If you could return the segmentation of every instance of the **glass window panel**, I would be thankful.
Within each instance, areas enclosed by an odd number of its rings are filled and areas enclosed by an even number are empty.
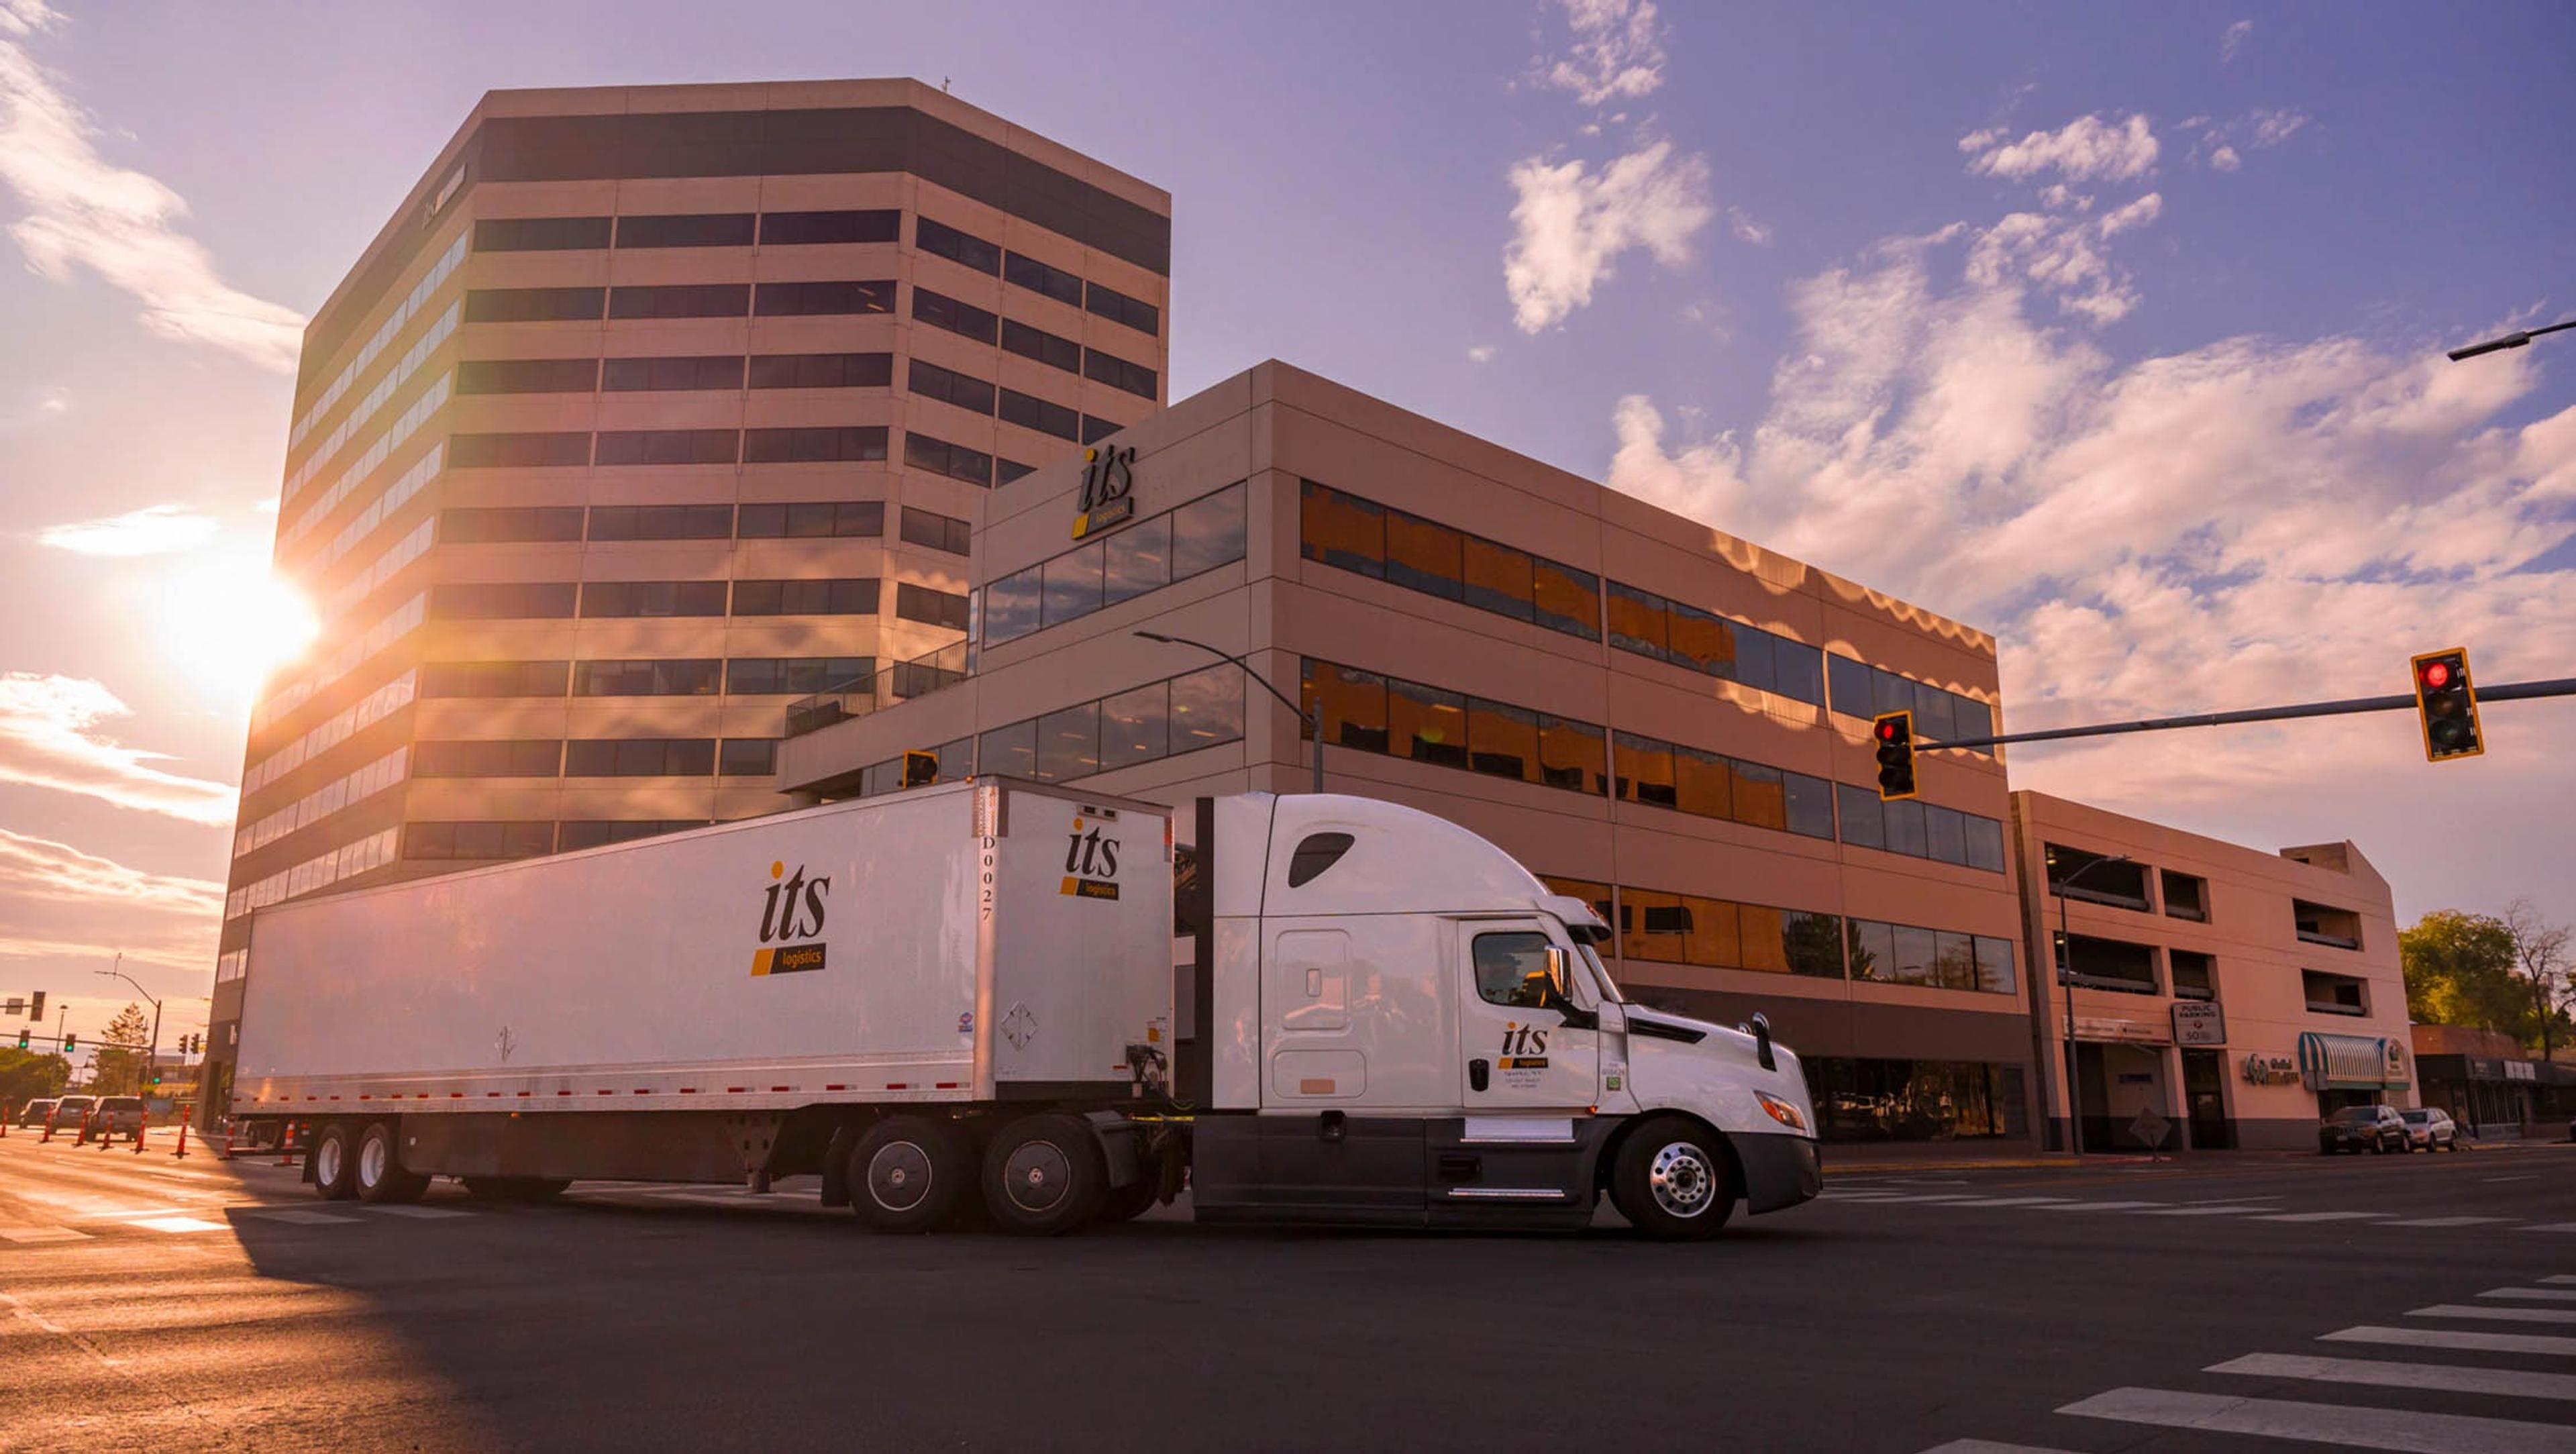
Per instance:
[[[1086,776],[1099,771],[1100,745],[1100,724],[1099,703],[1092,702],[1042,715],[1037,722],[1037,756],[1035,776],[1044,781],[1063,781]]]
[[[1634,888],[1622,889],[1621,949],[1625,959],[1680,964],[1687,949],[1687,914],[1681,895]]]
[[[2002,829],[1999,821],[1976,815],[1962,815],[1964,821],[1966,866],[1992,872],[2002,872],[2005,867]]]
[[[1736,631],[1737,655],[1734,679],[1744,685],[1768,691],[1777,689],[1775,654],[1777,640],[1770,633],[1749,627],[1738,627]]]
[[[1801,835],[1830,840],[1834,835],[1832,785],[1821,779],[1798,773],[1784,773],[1788,830]]]
[[[1939,930],[1935,936],[1935,981],[1945,988],[1974,990],[1977,986],[1977,973],[1973,940],[1969,935]]]
[[[1002,644],[1039,629],[1041,619],[1042,579],[1039,569],[1027,569],[985,587],[983,598],[983,640],[986,645]]]
[[[1608,621],[1611,644],[1622,649],[1664,660],[1668,652],[1668,613],[1664,597],[1613,581],[1608,585]]]
[[[1045,562],[1043,568],[1043,625],[1050,627],[1073,620],[1100,609],[1103,586],[1105,551],[1098,542]]]
[[[1677,746],[1673,751],[1678,807],[1684,812],[1720,819],[1732,818],[1732,771],[1727,759],[1720,755]]]
[[[1448,767],[1468,767],[1464,695],[1406,681],[1389,680],[1390,727],[1394,754]]]
[[[1320,705],[1322,733],[1328,743],[1369,752],[1389,752],[1387,681],[1382,675],[1310,660],[1305,666],[1305,701],[1310,712]]]
[[[1844,963],[1839,916],[1817,913],[1789,912],[1784,915],[1783,936],[1790,972],[1803,976],[1836,979],[1844,978]]]
[[[1239,483],[1172,511],[1172,579],[1178,581],[1219,566],[1244,560],[1246,548],[1246,490]]]
[[[1785,830],[1788,825],[1784,772],[1780,769],[1738,760],[1731,763],[1733,779],[1733,816],[1735,821],[1753,826]]]
[[[1172,524],[1170,516],[1156,516],[1104,540],[1105,558],[1103,605],[1115,604],[1167,584],[1172,580]]]
[[[1854,717],[1866,719],[1876,715],[1871,669],[1857,660],[1837,654],[1828,654],[1826,661],[1833,710]]]
[[[1524,621],[1534,620],[1535,609],[1533,562],[1527,553],[1470,535],[1463,538],[1463,601],[1472,607]]]
[[[1673,663],[1720,678],[1732,678],[1735,673],[1735,648],[1733,624],[1706,612],[1674,602],[1668,608],[1668,653]]]
[[[1965,830],[1961,814],[1954,810],[1936,805],[1925,804],[1924,809],[1926,824],[1927,856],[1938,862],[1963,865],[1966,861]]]
[[[1100,705],[1100,766],[1104,771],[1163,758],[1169,752],[1170,696],[1169,683],[1160,682],[1106,699]]]
[[[1534,623],[1589,641],[1600,641],[1600,608],[1598,580],[1592,574],[1534,556]]]
[[[1599,794],[1607,783],[1606,749],[1601,729],[1591,725],[1543,715],[1539,718],[1541,766],[1541,780],[1550,786]]]
[[[1885,849],[1883,805],[1873,790],[1846,784],[1836,784],[1836,792],[1842,842],[1850,845],[1876,849]]]
[[[1386,511],[1387,558],[1385,578],[1391,583],[1453,600],[1463,597],[1463,537],[1454,529],[1399,511]]]
[[[1937,937],[1931,929],[1897,926],[1893,933],[1895,954],[1893,978],[1896,982],[1911,984],[1937,983],[1935,964],[1938,948]]]
[[[1874,709],[1871,715],[1876,716],[1898,711],[1910,711],[1913,706],[1913,682],[1883,669],[1873,668]]]
[[[1470,699],[1468,717],[1470,764],[1475,770],[1497,776],[1532,781],[1537,780],[1538,746],[1537,716],[1533,711],[1481,699]]]
[[[1817,648],[1774,636],[1775,678],[1772,690],[1781,695],[1812,704],[1822,704],[1824,700],[1821,654]]]
[[[1743,969],[1785,973],[1790,967],[1786,939],[1785,910],[1744,904],[1739,911]]]
[[[1883,921],[1850,920],[1848,937],[1852,978],[1891,982],[1894,978],[1895,951],[1893,926]]]
[[[1917,857],[1928,857],[1927,833],[1922,803],[1914,799],[1883,803],[1886,828],[1886,850]]]
[[[1954,699],[1952,694],[1924,683],[1916,683],[1914,732],[1918,738],[1929,738],[1936,742],[1957,736],[1951,710]]]
[[[1614,758],[1619,796],[1636,802],[1668,808],[1679,806],[1672,747],[1659,740],[1622,732],[1614,736]]]
[[[1963,696],[1956,696],[1952,704],[1954,727],[1957,735],[1965,739],[1994,735],[1993,715],[1989,705],[1979,700]],[[1985,747],[1971,750],[1991,755],[1993,748]]]
[[[984,732],[980,738],[977,770],[984,775],[1031,777],[1035,774],[1037,722],[1033,719]]]
[[[1691,964],[1727,968],[1742,965],[1739,905],[1728,901],[1692,897],[1684,900],[1690,912],[1689,929],[1685,937],[1684,959]]]
[[[1974,949],[1978,990],[2008,994],[2015,992],[2017,983],[2012,940],[1987,936],[1974,936]]]
[[[1243,671],[1231,664],[1222,664],[1174,679],[1171,684],[1170,747],[1174,755],[1242,739],[1245,719],[1245,687]]]

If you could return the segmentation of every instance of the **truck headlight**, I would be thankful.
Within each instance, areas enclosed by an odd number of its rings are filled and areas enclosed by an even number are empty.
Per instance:
[[[1763,1109],[1776,1121],[1794,1131],[1804,1133],[1807,1129],[1806,1118],[1796,1105],[1785,1100],[1757,1090],[1756,1095]]]

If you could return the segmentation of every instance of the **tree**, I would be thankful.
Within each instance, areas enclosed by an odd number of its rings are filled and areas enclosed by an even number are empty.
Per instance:
[[[25,1051],[10,1047],[0,1047],[0,1103],[13,1108],[22,1106],[29,1100],[57,1095],[70,1081],[70,1065],[66,1058],[57,1053]]]
[[[2543,1059],[2547,1060],[2554,1041],[2566,1041],[2576,1029],[2569,1023],[2568,1010],[2571,1002],[2570,969],[2570,931],[2567,926],[2547,924],[2529,898],[2518,898],[2508,905],[2501,922],[2511,941],[2515,970],[2521,978]]]
[[[101,1034],[91,1081],[96,1092],[103,1095],[139,1093],[146,1050],[152,1025],[138,1004],[128,1002]]]
[[[2398,936],[2410,1019],[2418,1023],[2461,1026],[2500,1031],[2523,1039],[2532,1001],[2517,972],[2517,960],[2512,930],[2499,917],[2436,909]]]

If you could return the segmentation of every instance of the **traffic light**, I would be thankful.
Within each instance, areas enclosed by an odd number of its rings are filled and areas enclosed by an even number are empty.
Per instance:
[[[76,1048],[77,1038],[75,1034],[65,1033],[61,1038],[60,1052],[67,1056]]]
[[[1917,795],[1914,743],[1910,710],[1878,715],[1874,720],[1878,787],[1882,801],[1909,799]]]
[[[21,1051],[27,1051],[30,1047],[30,1033],[27,1029],[21,1028],[16,1048]]]
[[[900,787],[906,789],[934,784],[938,779],[939,759],[935,752],[908,749],[903,755]]]
[[[2483,753],[2483,744],[2465,647],[2418,655],[2411,660],[2427,760],[2434,763]]]
[[[43,1019],[47,996],[46,992],[39,990],[32,993],[31,1005],[28,1014],[30,1020],[39,1022]]]

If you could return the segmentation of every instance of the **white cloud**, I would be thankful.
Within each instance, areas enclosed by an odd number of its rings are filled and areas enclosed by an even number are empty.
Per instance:
[[[2018,141],[2007,141],[2000,127],[1970,133],[1959,141],[1960,150],[1972,157],[1968,168],[1973,174],[2019,180],[2055,170],[2068,181],[2136,179],[2152,170],[2161,149],[2144,115],[2135,113],[2122,122],[2112,122],[2097,114],[2080,117],[2056,132],[2031,131]]]
[[[59,284],[84,267],[140,302],[144,326],[174,340],[221,349],[281,373],[295,367],[304,319],[294,311],[225,285],[204,248],[177,228],[188,209],[180,195],[146,173],[113,166],[97,153],[89,121],[20,42],[58,26],[62,18],[39,0],[0,0],[0,182],[16,193],[26,212],[9,230],[35,273]]]
[[[2239,170],[2242,164],[2241,157],[2234,147],[2224,144],[2220,144],[2208,154],[2208,163],[2213,169],[2226,172],[2233,172]]]
[[[209,913],[221,910],[225,887],[213,881],[152,874],[82,852],[68,845],[0,829],[0,889],[16,895],[75,900],[110,900],[121,905]]]
[[[2220,56],[2222,65],[2232,63],[2237,57],[2250,36],[2254,26],[2250,19],[2236,21],[2227,27],[2222,37]]]
[[[220,923],[224,886],[211,881],[151,874],[53,841],[0,829],[0,940],[0,959],[47,960],[57,970],[69,962],[93,961],[105,968],[113,953],[123,952],[129,965],[139,962],[204,973],[211,965]],[[74,1029],[84,1028],[82,1010],[74,1008]]]
[[[1544,83],[1573,93],[1586,106],[1599,106],[1616,98],[1642,98],[1661,87],[1666,60],[1656,7],[1648,0],[1560,0],[1571,34],[1568,55],[1553,62],[1541,75]]]
[[[160,504],[118,516],[46,527],[37,535],[41,544],[83,555],[110,557],[134,557],[179,553],[191,550],[209,541],[221,527],[218,519],[172,504]]]
[[[1982,234],[1971,247],[1966,270],[1969,281],[1990,288],[2010,277],[2022,278],[2054,297],[2059,307],[2099,325],[2116,322],[2135,309],[2140,299],[2126,271],[2112,262],[2104,245],[2119,233],[2152,223],[2162,210],[2161,195],[2152,192],[2088,221],[2075,221],[2056,214],[2022,212],[2010,214]]]
[[[1676,156],[1670,143],[1657,140],[1616,159],[1595,173],[1578,159],[1553,165],[1541,156],[1524,159],[1509,174],[1518,199],[1511,214],[1517,234],[1504,252],[1505,280],[1518,328],[1534,334],[1590,302],[1595,285],[1611,276],[1619,254],[1641,247],[1668,268],[1688,262],[1690,239],[1713,219],[1707,163],[1699,156]]]
[[[1773,232],[1770,227],[1759,222],[1739,206],[1729,206],[1726,210],[1730,231],[1740,241],[1754,245],[1766,245],[1772,240]]]
[[[2201,115],[2182,122],[2182,130],[2195,138],[2188,160],[2204,161],[2215,171],[2234,172],[2242,168],[2245,152],[2264,150],[2279,146],[2313,123],[2311,117],[2304,112],[2283,108],[2258,108],[2230,121],[2218,122]]]
[[[2311,118],[2304,113],[2284,109],[2258,110],[2251,112],[2247,120],[2251,127],[2250,145],[2259,149],[2279,145],[2310,123]]]
[[[204,824],[223,824],[232,820],[235,792],[225,784],[168,773],[150,765],[165,756],[122,746],[94,731],[103,721],[130,715],[129,709],[100,683],[86,679],[24,673],[0,674],[0,780],[85,795],[118,806]]]
[[[1470,362],[1480,364],[1489,362],[1496,356],[1497,350],[1496,345],[1484,344],[1469,347],[1465,353]]]

